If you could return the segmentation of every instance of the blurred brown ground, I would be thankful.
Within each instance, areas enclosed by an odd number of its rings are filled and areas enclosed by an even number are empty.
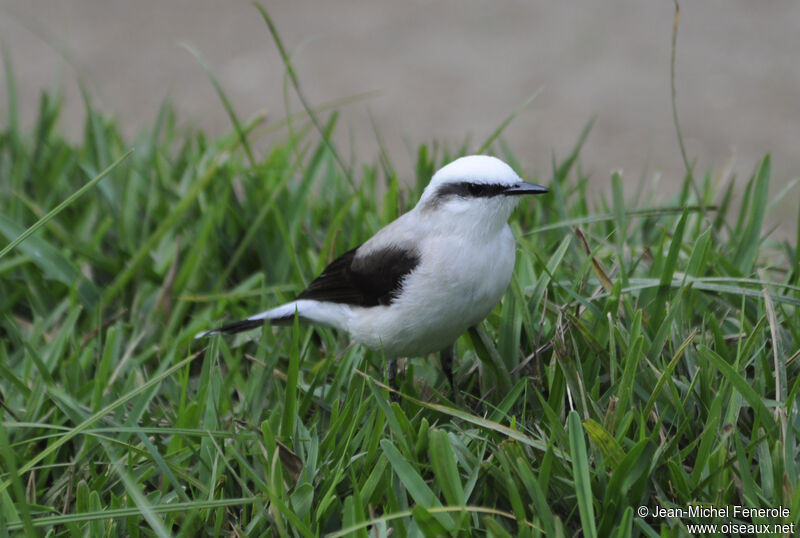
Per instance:
[[[622,169],[629,194],[642,176],[666,199],[676,191],[684,172],[671,116],[669,66],[674,5],[672,1],[545,2],[457,0],[389,2],[316,0],[264,2],[290,52],[307,96],[313,105],[377,89],[378,94],[342,108],[337,141],[343,153],[376,162],[378,149],[369,117],[370,112],[400,173],[409,175],[418,143],[436,141],[455,147],[470,134],[474,150],[528,95],[541,91],[503,134],[527,171],[546,178],[551,170],[551,156],[565,157],[585,124],[595,115],[597,121],[581,155],[582,167],[591,173],[591,188],[607,192],[611,170]],[[116,116],[129,137],[152,124],[165,98],[175,103],[181,124],[199,126],[213,136],[231,129],[226,113],[200,65],[179,43],[188,43],[202,53],[221,82],[242,119],[266,110],[270,121],[284,117],[284,68],[262,18],[248,0],[99,1],[95,0],[0,0],[0,42],[12,59],[25,125],[32,123],[41,89],[61,85],[68,100],[60,124],[74,138],[82,133],[84,110],[76,80],[84,81],[99,108]],[[767,151],[773,155],[773,193],[800,175],[800,3],[792,1],[706,0],[682,2],[677,52],[677,102],[687,150],[701,175],[710,169],[719,175],[731,163],[741,186]],[[794,228],[800,194],[793,188],[776,213]],[[0,122],[8,121],[5,80],[0,85]],[[292,111],[301,110],[293,97]]]

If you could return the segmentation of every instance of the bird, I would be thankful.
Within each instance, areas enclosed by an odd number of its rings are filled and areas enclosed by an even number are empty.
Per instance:
[[[460,335],[486,318],[503,297],[512,277],[517,244],[507,221],[523,195],[548,193],[548,188],[523,181],[507,163],[493,156],[472,155],[459,158],[440,168],[432,177],[415,206],[381,229],[365,242],[334,259],[294,300],[241,320],[198,334],[196,338],[247,331],[267,324],[290,325],[296,317],[303,323],[331,328],[347,333],[352,340],[385,355],[386,374],[391,387],[396,389],[396,359],[420,357],[439,352],[442,369],[454,391],[455,385],[452,368],[454,343]],[[393,390],[392,400],[397,401]]]

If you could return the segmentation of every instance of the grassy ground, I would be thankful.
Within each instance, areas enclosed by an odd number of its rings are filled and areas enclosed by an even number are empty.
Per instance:
[[[304,116],[285,126],[239,124],[229,137],[209,141],[200,132],[178,129],[168,108],[134,143],[122,139],[114,123],[89,109],[83,143],[70,145],[58,133],[59,99],[43,95],[36,128],[20,132],[9,69],[10,119],[0,138],[0,534],[120,536],[180,535],[375,536],[462,535],[523,536],[682,536],[692,523],[791,523],[800,521],[800,405],[800,274],[797,244],[771,242],[762,226],[769,211],[770,159],[766,157],[739,197],[727,181],[690,177],[670,202],[657,208],[644,196],[624,192],[616,176],[611,200],[591,200],[575,153],[555,159],[552,177],[528,178],[551,187],[551,194],[524,203],[511,220],[519,243],[515,277],[503,302],[478,329],[458,341],[455,403],[435,357],[411,359],[401,379],[402,402],[390,405],[382,380],[382,359],[330,331],[299,327],[258,332],[245,338],[192,341],[196,332],[279,303],[303,288],[336,254],[355,246],[412,205],[436,168],[477,145],[446,151],[428,146],[419,147],[416,178],[396,178],[386,154],[377,165],[343,162],[329,142],[337,117],[321,113],[316,126]],[[653,516],[654,508],[733,507],[788,509],[786,517]],[[254,151],[250,142],[274,127],[281,133],[266,151]],[[516,166],[496,140],[490,148]]]

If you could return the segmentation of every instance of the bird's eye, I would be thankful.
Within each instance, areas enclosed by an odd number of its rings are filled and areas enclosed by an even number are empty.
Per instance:
[[[481,196],[483,192],[483,186],[478,184],[472,183],[467,183],[467,191],[469,195],[474,197]]]

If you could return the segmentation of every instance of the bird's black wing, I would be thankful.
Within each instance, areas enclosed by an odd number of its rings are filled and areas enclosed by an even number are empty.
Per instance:
[[[315,280],[302,292],[298,295],[297,299],[309,299],[362,306],[366,307],[391,304],[401,290],[403,278],[419,264],[419,256],[415,250],[392,246],[375,250],[365,254],[358,254],[358,248],[348,251],[331,262]]]

